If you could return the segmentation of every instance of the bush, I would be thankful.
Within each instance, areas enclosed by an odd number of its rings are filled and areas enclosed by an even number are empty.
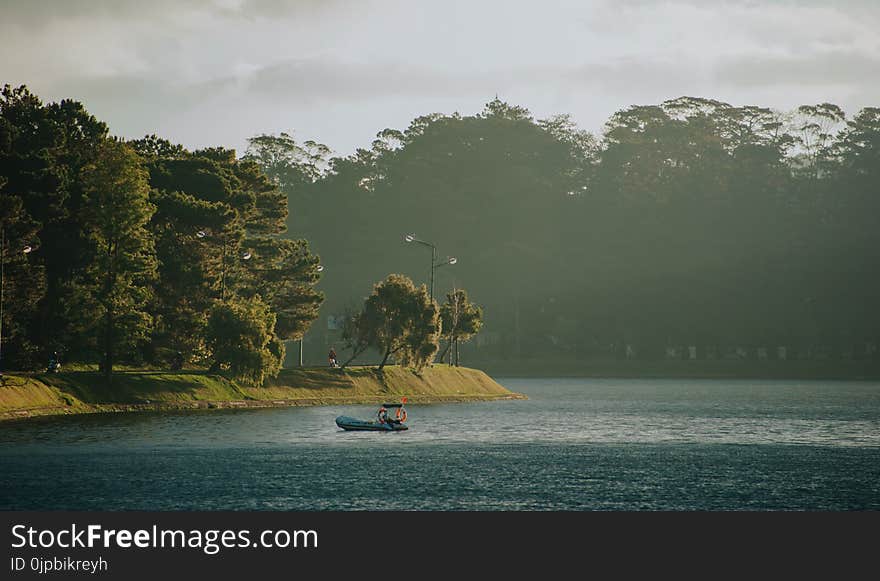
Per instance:
[[[284,345],[274,332],[275,316],[270,307],[258,295],[246,301],[239,298],[232,298],[215,304],[210,312],[207,330],[207,342],[216,366],[229,371],[233,378],[252,385],[263,385],[266,380],[278,376],[284,356]]]

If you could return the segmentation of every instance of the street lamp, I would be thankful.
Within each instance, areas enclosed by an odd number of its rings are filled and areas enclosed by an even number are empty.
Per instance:
[[[227,241],[225,237],[222,240],[221,266],[220,283],[220,299],[225,300],[227,261]],[[239,258],[244,261],[250,260],[253,256],[250,251],[245,250],[240,253]],[[195,234],[198,239],[204,239],[208,237],[208,233],[204,230],[198,230]]]
[[[5,272],[6,250],[5,227],[0,226],[0,377],[3,372],[2,349],[3,312],[3,308],[5,285]],[[26,245],[21,248],[22,254],[29,254],[33,249],[30,245]]]
[[[446,259],[438,263],[434,264],[434,268],[439,268],[443,266],[454,265],[458,262],[456,257],[447,257]],[[432,285],[432,299],[433,297],[433,283]],[[433,275],[432,278],[433,280]]]
[[[431,248],[432,252],[431,259],[430,294],[431,298],[433,302],[434,290],[434,272],[435,268],[447,265],[453,265],[457,263],[457,259],[454,257],[448,257],[439,263],[436,263],[436,246],[429,242],[419,239],[413,234],[406,234],[404,237],[405,242],[410,243],[414,242]]]

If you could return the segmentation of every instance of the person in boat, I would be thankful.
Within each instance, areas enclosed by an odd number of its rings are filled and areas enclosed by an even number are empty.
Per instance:
[[[377,418],[380,424],[389,423],[389,418],[387,409],[383,404],[379,409],[377,413]]]

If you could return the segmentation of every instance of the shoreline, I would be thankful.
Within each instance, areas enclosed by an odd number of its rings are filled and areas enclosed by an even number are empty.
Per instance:
[[[522,378],[557,377],[607,379],[729,379],[768,380],[880,380],[880,360],[655,360],[567,360],[525,359],[521,360],[498,360],[481,362],[480,367],[495,377],[518,377]]]
[[[45,417],[100,413],[128,413],[228,409],[247,409],[338,405],[377,404],[405,397],[412,404],[459,403],[527,398],[523,395],[509,391],[483,372],[475,369],[437,365],[418,374],[406,369],[387,367],[382,374],[371,368],[356,367],[345,370],[322,368],[288,369],[266,387],[244,387],[221,376],[200,372],[169,373],[150,371],[121,372],[106,386],[96,372],[71,372],[54,375],[38,374],[33,375],[11,374],[6,376],[0,389],[0,422]]]
[[[259,400],[205,401],[189,403],[93,404],[87,409],[72,410],[67,407],[60,406],[49,408],[20,409],[0,412],[0,422],[51,417],[97,414],[220,410],[237,409],[261,409],[342,405],[363,405],[383,403],[374,398],[304,398],[288,400]],[[515,400],[528,399],[524,395],[516,393],[505,395],[416,396],[408,397],[407,404],[472,403],[488,401]]]

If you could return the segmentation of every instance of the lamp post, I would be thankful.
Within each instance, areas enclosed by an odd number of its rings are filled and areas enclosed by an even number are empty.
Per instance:
[[[303,335],[299,341],[299,367],[304,367],[303,360],[303,354],[304,350],[303,346],[305,331]],[[317,272],[321,272],[325,269],[323,265],[318,265],[316,268]]]
[[[434,264],[434,268],[439,268],[443,266],[450,265],[454,265],[458,262],[456,257],[448,257],[438,263]],[[433,295],[433,289],[432,292]]]
[[[227,243],[224,237],[223,242],[221,261],[220,300],[225,300],[226,278],[227,262],[226,258],[227,250]],[[246,261],[252,259],[252,253],[248,251],[243,251],[240,256],[241,260]],[[196,231],[196,238],[203,239],[208,236],[207,232],[203,230]]]
[[[431,248],[432,253],[431,258],[430,285],[430,296],[433,302],[434,292],[434,274],[435,268],[447,265],[452,265],[456,264],[457,260],[455,257],[448,257],[439,263],[436,263],[436,246],[429,242],[419,239],[413,234],[408,234],[404,236],[405,242],[410,243],[414,242]]]
[[[5,235],[5,227],[0,224],[0,377],[3,373],[2,346],[3,318],[3,308],[5,285],[5,272],[6,250],[7,243]],[[24,254],[28,254],[33,250],[31,246],[26,245],[20,250]]]

